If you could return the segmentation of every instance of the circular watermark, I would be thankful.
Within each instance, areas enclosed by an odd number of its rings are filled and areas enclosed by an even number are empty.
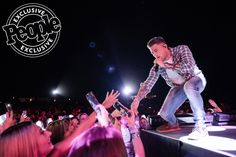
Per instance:
[[[8,19],[6,25],[2,26],[2,28],[6,35],[7,40],[6,43],[16,52],[24,57],[35,58],[43,56],[47,54],[54,48],[57,43],[60,36],[61,26],[61,22],[54,13],[54,12],[47,7],[41,4],[35,3],[29,3],[21,6],[14,10]]]

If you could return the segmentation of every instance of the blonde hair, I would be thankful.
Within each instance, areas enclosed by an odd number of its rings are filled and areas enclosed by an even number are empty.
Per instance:
[[[0,156],[3,157],[38,157],[38,153],[37,138],[34,133],[39,130],[38,126],[37,126],[32,122],[26,121],[28,122],[22,122],[10,127],[3,132],[2,133],[0,137]]]

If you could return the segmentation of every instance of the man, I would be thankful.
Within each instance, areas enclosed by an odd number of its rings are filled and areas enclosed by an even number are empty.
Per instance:
[[[158,36],[153,38],[148,41],[147,46],[151,53],[155,57],[154,64],[150,70],[149,75],[145,81],[140,84],[140,88],[134,100],[131,105],[132,108],[138,108],[139,103],[151,90],[161,74],[167,84],[171,87],[160,110],[158,114],[168,123],[157,128],[157,131],[162,132],[170,132],[180,130],[179,125],[177,119],[175,115],[176,110],[188,99],[190,103],[191,108],[194,114],[195,127],[188,137],[190,139],[197,139],[208,136],[208,131],[206,130],[205,119],[205,112],[203,106],[203,101],[201,95],[201,93],[204,89],[206,85],[206,81],[202,71],[198,68],[194,59],[191,51],[188,46],[184,45],[179,45],[172,48],[167,46],[167,44],[162,37]]]

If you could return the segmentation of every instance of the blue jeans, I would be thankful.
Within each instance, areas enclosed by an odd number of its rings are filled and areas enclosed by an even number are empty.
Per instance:
[[[194,115],[195,127],[205,127],[205,113],[203,105],[203,100],[201,94],[201,93],[204,89],[206,84],[206,81],[204,77],[203,78],[204,80],[197,76],[194,76],[183,84],[179,86],[172,87],[169,91],[160,110],[158,114],[171,125],[175,124],[177,123],[177,119],[175,115],[176,110],[188,99],[190,103],[190,106],[192,110]]]

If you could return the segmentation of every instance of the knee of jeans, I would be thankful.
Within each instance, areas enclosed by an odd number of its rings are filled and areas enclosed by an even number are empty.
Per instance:
[[[183,88],[185,92],[185,93],[189,93],[191,91],[199,91],[199,90],[198,86],[195,85],[190,83],[186,83]]]

